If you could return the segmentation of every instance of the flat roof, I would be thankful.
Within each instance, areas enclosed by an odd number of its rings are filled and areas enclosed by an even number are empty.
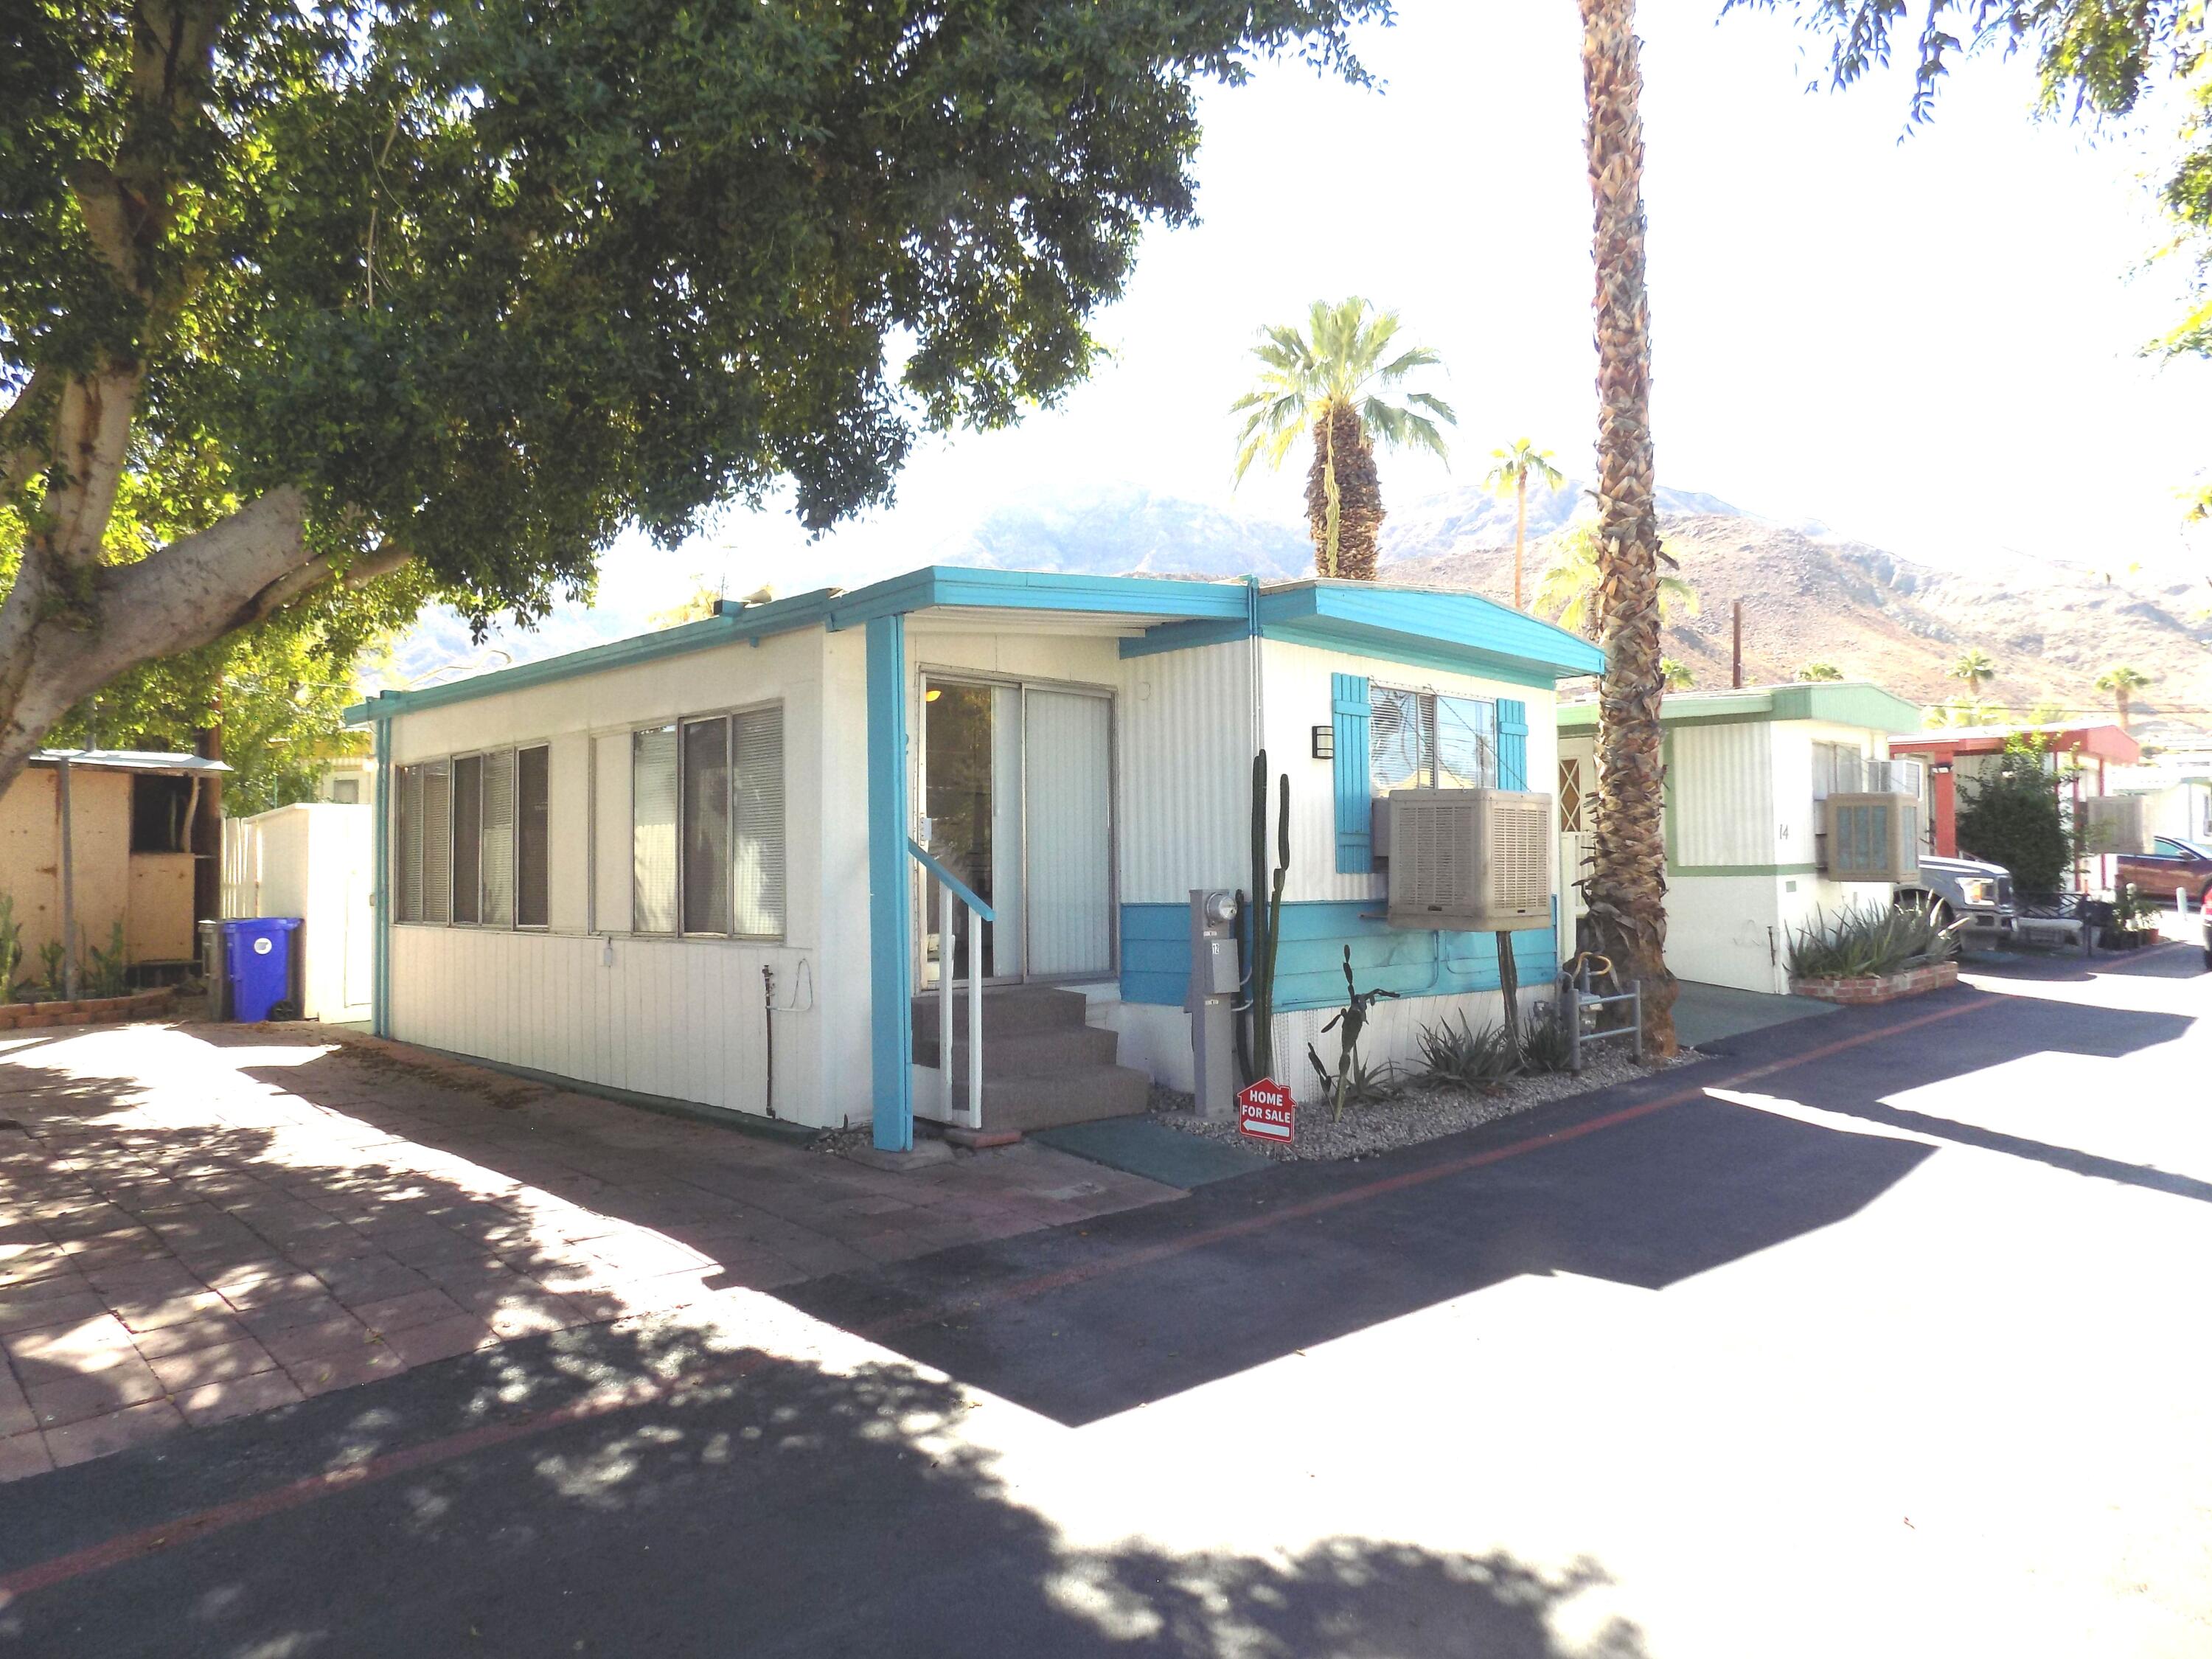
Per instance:
[[[1923,730],[1921,707],[1871,683],[1861,681],[1820,681],[1744,688],[1715,692],[1692,691],[1668,694],[1662,700],[1661,720],[1665,726],[1809,720],[1863,727],[1898,736]],[[1561,705],[1558,710],[1558,728],[1565,732],[1595,729],[1600,707],[1595,700]]]
[[[1044,614],[1110,627],[1121,633],[1123,656],[1150,654],[1255,635],[1547,686],[1563,678],[1601,672],[1605,659],[1600,647],[1564,629],[1468,592],[1316,579],[1269,584],[1145,576],[1104,576],[933,566],[851,591],[830,588],[751,606],[723,601],[714,616],[693,623],[416,690],[382,692],[345,712],[352,726],[682,654],[817,628],[838,632],[881,617],[931,611]]]
[[[1924,729],[1915,733],[1905,746],[1915,750],[1952,754],[1996,752],[2018,738],[2038,738],[2051,749],[2128,763],[2141,759],[2141,744],[2113,720],[2096,720],[2068,723]]]
[[[76,769],[175,774],[228,773],[234,769],[220,760],[176,752],[103,750],[39,750],[30,756],[30,764],[56,766],[64,760]]]

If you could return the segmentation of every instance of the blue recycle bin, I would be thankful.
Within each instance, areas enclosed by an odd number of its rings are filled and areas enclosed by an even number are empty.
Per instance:
[[[229,984],[232,1018],[242,1022],[266,1021],[274,1005],[290,998],[292,980],[291,961],[294,935],[301,924],[301,917],[277,917],[224,921],[226,976]]]

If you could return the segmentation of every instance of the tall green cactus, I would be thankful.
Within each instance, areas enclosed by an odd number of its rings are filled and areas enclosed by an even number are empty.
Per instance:
[[[1280,920],[1290,855],[1290,781],[1287,774],[1280,775],[1278,827],[1278,860],[1270,882],[1267,858],[1267,751],[1261,748],[1254,759],[1251,831],[1253,914],[1250,919],[1251,991],[1250,1081],[1273,1076],[1272,1036],[1273,993],[1280,937]]]

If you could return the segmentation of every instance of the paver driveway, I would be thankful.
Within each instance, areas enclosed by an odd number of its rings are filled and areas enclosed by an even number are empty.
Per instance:
[[[450,1066],[432,1072],[398,1064],[384,1053],[301,1041],[303,1029],[145,1024],[0,1039],[0,1480],[14,1479],[526,1335],[697,1305],[739,1288],[765,1289],[1177,1195],[1171,1190],[1035,1146],[1006,1148],[904,1175],[878,1172],[830,1155]]]

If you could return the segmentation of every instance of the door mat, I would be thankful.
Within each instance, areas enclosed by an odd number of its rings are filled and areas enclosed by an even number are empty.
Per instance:
[[[1269,1160],[1258,1152],[1182,1133],[1141,1115],[1107,1119],[1031,1132],[1028,1139],[1125,1172],[1185,1190],[1267,1167]]]

